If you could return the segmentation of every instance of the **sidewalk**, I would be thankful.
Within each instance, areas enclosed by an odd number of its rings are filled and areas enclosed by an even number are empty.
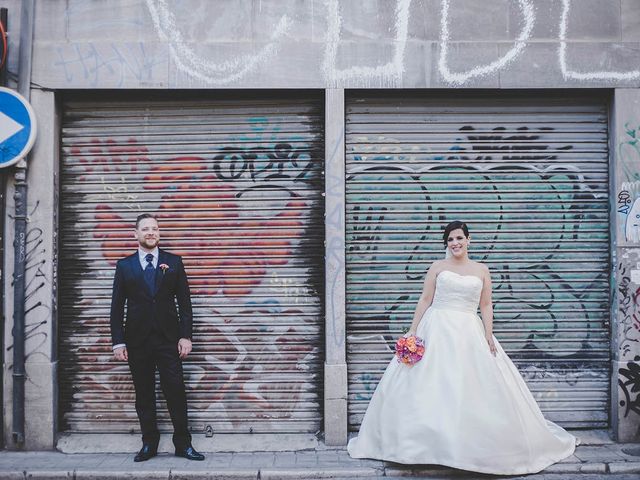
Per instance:
[[[0,479],[121,479],[172,480],[184,479],[201,480],[217,479],[224,480],[347,478],[394,478],[410,476],[414,478],[525,478],[521,477],[496,477],[471,473],[439,466],[406,466],[380,461],[351,459],[345,449],[331,449],[280,452],[208,453],[204,462],[191,462],[164,452],[147,462],[133,463],[133,454],[66,454],[58,452],[0,452]],[[640,479],[640,444],[610,444],[580,445],[574,455],[536,475],[528,475],[526,479],[565,479],[569,478],[592,479],[605,477],[620,479]]]

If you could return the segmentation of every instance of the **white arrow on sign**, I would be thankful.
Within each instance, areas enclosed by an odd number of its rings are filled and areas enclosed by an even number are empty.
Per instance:
[[[1,112],[0,113],[0,143],[2,143],[26,127],[18,123],[8,116]]]

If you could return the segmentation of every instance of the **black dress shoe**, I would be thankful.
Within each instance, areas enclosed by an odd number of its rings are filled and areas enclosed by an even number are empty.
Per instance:
[[[183,449],[176,449],[175,455],[181,457],[191,460],[201,461],[205,459],[204,455],[196,451],[191,445]]]
[[[152,446],[144,444],[140,451],[136,454],[134,458],[134,462],[141,462],[146,461],[153,457],[157,455],[157,448],[153,448]]]

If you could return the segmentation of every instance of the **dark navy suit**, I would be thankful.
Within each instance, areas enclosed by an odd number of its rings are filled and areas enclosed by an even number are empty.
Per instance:
[[[192,308],[188,283],[181,257],[159,249],[157,267],[155,273],[154,286],[150,289],[144,278],[138,252],[118,261],[114,281],[110,317],[112,340],[114,345],[125,343],[127,348],[128,361],[132,375],[136,394],[136,409],[140,423],[144,443],[157,447],[159,437],[156,418],[155,385],[155,372],[157,368],[174,429],[173,440],[176,448],[184,448],[191,444],[188,429],[186,398],[181,360],[178,354],[178,339],[183,338],[192,339]],[[160,268],[163,263],[169,267],[164,270]]]

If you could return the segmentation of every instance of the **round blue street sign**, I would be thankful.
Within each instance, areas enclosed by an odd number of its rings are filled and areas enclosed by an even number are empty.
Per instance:
[[[26,99],[13,90],[4,87],[0,87],[0,168],[8,167],[16,163],[27,155],[34,143],[36,135],[36,120],[35,115],[31,106]]]

